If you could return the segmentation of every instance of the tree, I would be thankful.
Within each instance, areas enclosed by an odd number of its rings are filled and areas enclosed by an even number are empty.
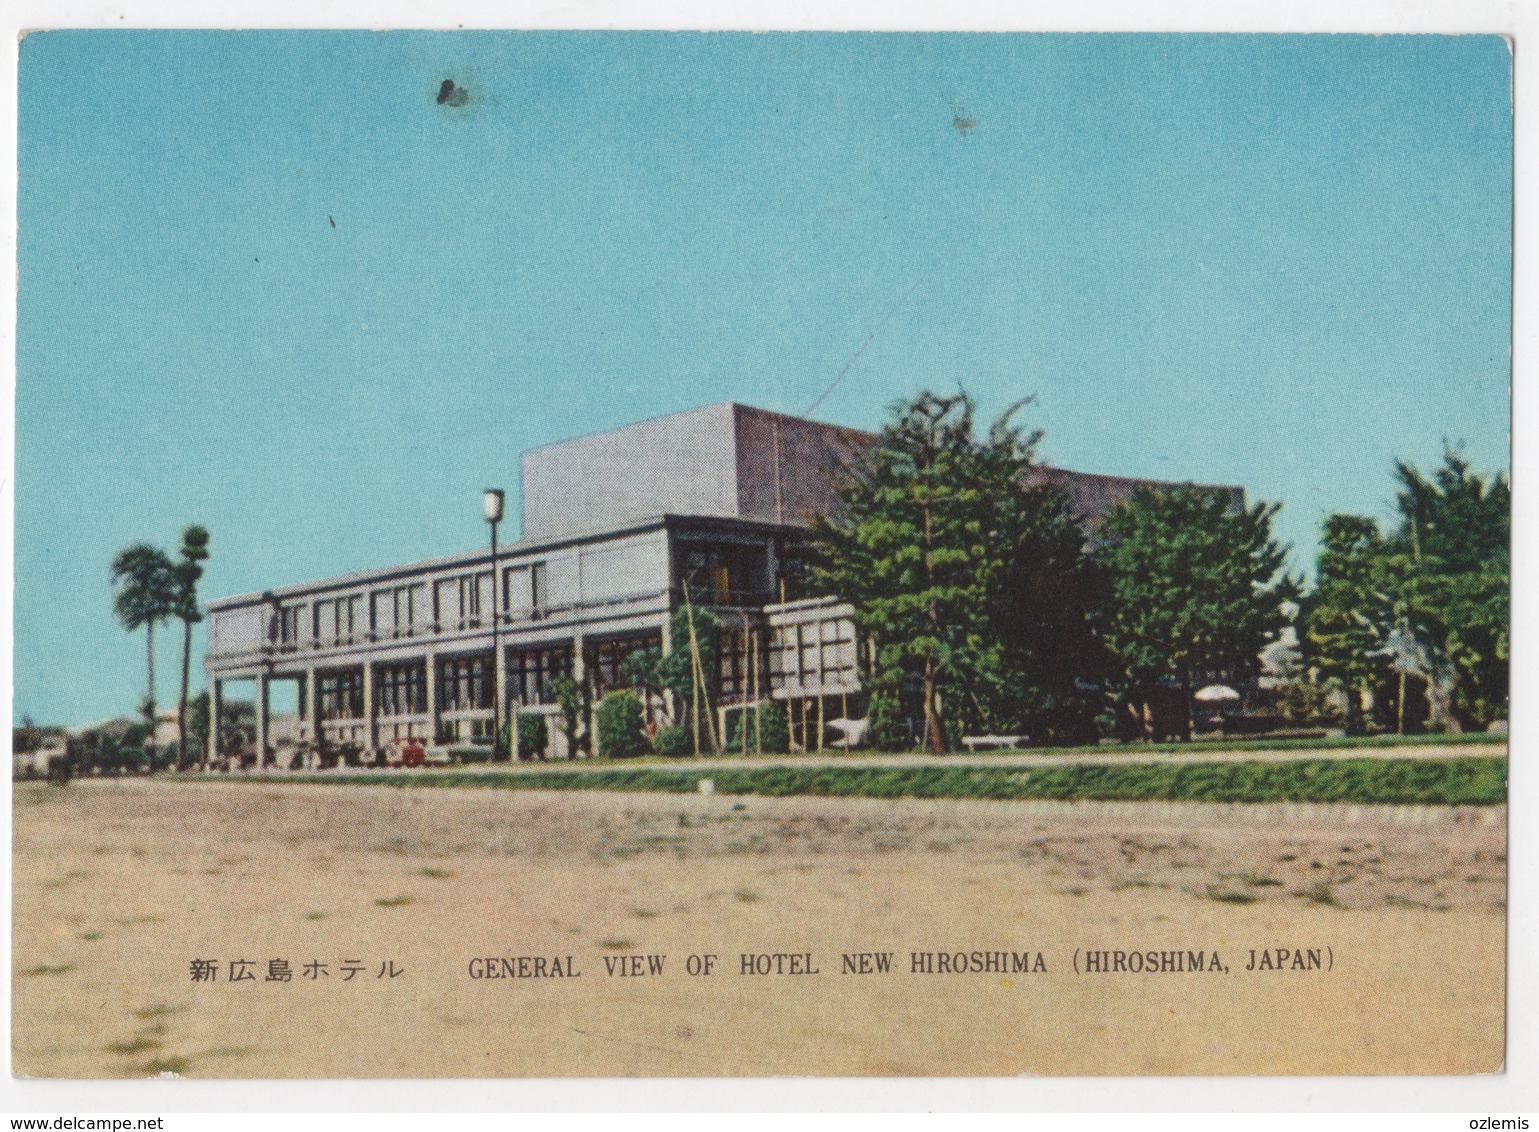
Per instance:
[[[570,676],[558,676],[550,682],[551,697],[557,702],[561,713],[570,757],[575,757],[585,744],[586,734],[579,734],[584,713],[585,688]]]
[[[184,629],[178,714],[178,752],[177,769],[184,769],[187,764],[187,724],[192,626],[202,620],[197,597],[197,584],[203,573],[202,562],[208,558],[209,533],[200,525],[191,525],[183,530],[179,561],[172,567],[176,582],[174,613],[183,623]]]
[[[1385,679],[1391,669],[1384,643],[1393,619],[1391,550],[1376,521],[1364,517],[1336,514],[1327,518],[1322,529],[1321,549],[1317,558],[1315,588],[1300,601],[1301,645],[1305,661],[1326,678],[1339,684],[1346,694],[1348,732],[1357,733],[1363,729],[1362,712],[1365,696]]]
[[[674,612],[670,630],[670,652],[661,658],[657,671],[661,684],[673,692],[683,718],[678,721],[689,727],[696,754],[706,747],[714,750],[716,744],[712,705],[717,701],[720,681],[720,629],[718,619],[710,611],[690,603]],[[707,741],[702,744],[702,733]]]
[[[1179,684],[1184,700],[1183,737],[1190,738],[1193,685],[1198,678],[1244,679],[1256,673],[1261,650],[1288,622],[1282,604],[1297,588],[1282,572],[1287,549],[1271,538],[1271,522],[1279,506],[1259,503],[1248,509],[1236,505],[1230,493],[1187,486],[1170,489],[1139,489],[1131,499],[1109,511],[1099,527],[1097,556],[1107,572],[1111,598],[1103,624],[1104,638],[1120,670],[1127,702],[1140,708],[1152,702],[1156,688],[1168,680]]]
[[[644,730],[642,706],[637,696],[628,689],[609,693],[600,701],[596,714],[599,753],[602,757],[611,759],[630,758],[646,753],[649,745]]]
[[[662,671],[663,657],[660,649],[649,648],[634,650],[623,659],[619,667],[619,677],[640,693],[645,708],[646,722],[650,728],[653,721],[653,706],[655,698],[660,694],[664,686]]]
[[[544,760],[549,744],[549,729],[544,715],[537,712],[519,712],[516,718],[517,722],[518,754],[534,759]]]
[[[143,707],[153,734],[155,699],[153,632],[156,623],[165,621],[175,613],[178,589],[174,568],[164,552],[149,544],[141,542],[129,545],[118,552],[111,565],[111,581],[115,589],[114,608],[117,617],[129,633],[144,627],[146,634],[147,689]]]
[[[1029,734],[1035,740],[1058,745],[1094,742],[1110,665],[1098,628],[1107,597],[1106,573],[1089,554],[1079,518],[1070,512],[1066,495],[1059,490],[1040,487],[1003,494],[1000,505],[1008,510],[998,528],[1009,541],[1002,548],[1002,567],[990,574],[987,586],[991,631],[1003,648],[987,722],[993,732]]]
[[[1429,725],[1436,730],[1484,726],[1507,715],[1509,689],[1510,487],[1500,472],[1488,479],[1472,471],[1457,449],[1445,446],[1443,464],[1428,477],[1404,461],[1396,461],[1397,505],[1402,521],[1395,540],[1413,588],[1425,597],[1426,616],[1406,628],[1413,659],[1405,667],[1427,679],[1431,714]]]
[[[206,690],[198,693],[191,698],[188,704],[186,730],[187,734],[198,741],[200,751],[206,752],[208,748],[208,739],[210,727],[210,695]]]
[[[933,751],[945,751],[957,733],[971,724],[987,725],[1022,688],[1009,669],[1020,639],[1001,632],[1009,618],[1011,572],[1026,570],[1016,556],[1037,541],[1021,526],[1024,520],[1045,515],[1040,499],[1031,502],[1022,481],[1041,433],[1025,433],[1010,423],[1023,400],[996,419],[985,439],[974,436],[975,403],[964,390],[949,398],[923,392],[910,403],[896,403],[876,443],[848,465],[840,489],[841,509],[814,525],[818,554],[810,576],[814,586],[852,601],[858,626],[878,644],[873,682],[875,695],[897,699],[908,676],[917,679],[923,718],[923,744]]]
[[[1423,721],[1405,719],[1410,692],[1425,688],[1431,730],[1484,727],[1506,715],[1508,694],[1510,492],[1504,476],[1480,477],[1454,449],[1445,449],[1443,465],[1429,477],[1403,460],[1396,461],[1398,528],[1385,538],[1374,519],[1335,514],[1326,521],[1315,589],[1304,602],[1309,661],[1350,688],[1360,690],[1389,676],[1396,684],[1396,731]]]

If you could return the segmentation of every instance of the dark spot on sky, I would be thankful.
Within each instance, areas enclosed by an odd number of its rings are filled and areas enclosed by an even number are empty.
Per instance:
[[[334,229],[336,228],[336,222],[332,216],[328,215],[328,219],[330,224],[330,227]]]
[[[976,124],[975,120],[970,117],[956,116],[953,120],[952,125],[960,134],[965,137],[975,128]]]
[[[457,86],[453,79],[444,79],[440,87],[436,99],[438,105],[447,105],[451,107],[463,107],[468,101],[469,93],[465,88]]]

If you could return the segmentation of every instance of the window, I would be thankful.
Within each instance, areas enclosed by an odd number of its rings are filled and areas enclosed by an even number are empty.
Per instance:
[[[502,595],[504,620],[512,620],[537,616],[545,603],[547,591],[546,574],[546,563],[540,562],[535,564],[510,567],[504,571]]]
[[[314,615],[315,637],[318,642],[329,644],[352,644],[361,601],[358,595],[316,602]]]
[[[446,659],[441,663],[439,686],[439,707],[441,711],[458,712],[490,710],[494,700],[492,657],[488,656]]]
[[[419,614],[425,613],[425,587],[421,585],[411,585],[396,588],[390,596],[392,611],[392,635],[397,638],[408,637],[413,634]]]
[[[599,695],[630,686],[621,678],[620,669],[624,662],[633,652],[650,649],[661,651],[661,635],[648,635],[617,640],[600,642],[593,647],[589,656],[589,668]]]
[[[514,702],[527,706],[553,702],[551,683],[559,677],[570,677],[573,670],[573,651],[566,648],[520,650],[510,654],[506,676],[509,695]]]
[[[320,702],[321,718],[325,720],[362,718],[364,714],[363,701],[362,672],[360,668],[320,674]]]
[[[546,605],[548,591],[546,566],[544,562],[534,563],[530,568],[530,601],[531,607],[537,615]]]
[[[299,642],[301,606],[290,606],[282,609],[280,613],[280,623],[279,640],[282,647],[289,650],[296,648]]]
[[[427,713],[426,672],[424,663],[399,665],[383,665],[376,669],[374,680],[376,706],[379,716],[394,716]]]
[[[768,595],[766,589],[766,554],[763,546],[745,545],[705,546],[683,545],[677,560],[678,576],[675,581],[680,588],[687,586],[692,599],[706,604],[725,605],[752,605],[763,601]]]
[[[458,581],[460,615],[456,626],[461,629],[480,628],[484,618],[489,619],[491,612],[491,598],[492,576],[490,571],[461,577]]]

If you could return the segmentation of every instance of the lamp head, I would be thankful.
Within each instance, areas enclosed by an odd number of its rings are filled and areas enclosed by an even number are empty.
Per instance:
[[[494,524],[501,521],[504,511],[504,491],[500,489],[488,488],[483,493],[484,514],[487,521]]]

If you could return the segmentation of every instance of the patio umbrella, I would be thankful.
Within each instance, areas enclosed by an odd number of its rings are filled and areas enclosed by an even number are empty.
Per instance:
[[[1239,702],[1242,697],[1238,692],[1231,688],[1223,685],[1215,684],[1203,687],[1195,693],[1194,699],[1201,703],[1212,704]]]

